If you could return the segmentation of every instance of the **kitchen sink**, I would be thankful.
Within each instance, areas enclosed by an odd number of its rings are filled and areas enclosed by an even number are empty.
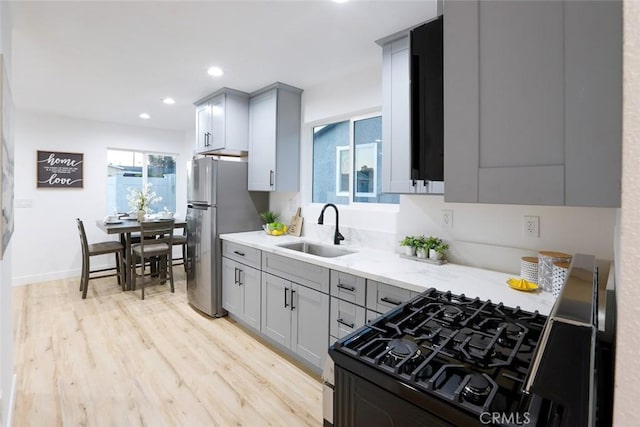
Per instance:
[[[287,243],[276,245],[282,248],[305,253],[326,258],[332,258],[355,253],[355,251],[335,246],[304,242],[297,242],[293,243]]]

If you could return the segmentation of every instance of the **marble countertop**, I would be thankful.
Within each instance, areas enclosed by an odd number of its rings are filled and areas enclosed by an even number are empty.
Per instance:
[[[485,300],[489,299],[494,302],[501,302],[508,306],[518,306],[525,310],[539,312],[547,316],[556,299],[549,292],[524,292],[511,289],[505,282],[514,275],[455,264],[434,265],[405,258],[393,252],[346,245],[341,245],[342,248],[354,250],[355,253],[333,258],[324,258],[279,247],[279,244],[310,240],[289,235],[277,236],[270,236],[262,231],[248,232],[224,234],[220,235],[221,239],[307,262],[389,284],[413,291],[420,292],[432,287],[442,291],[450,291],[455,294],[464,294],[469,297],[478,297]],[[331,242],[313,242],[324,244],[331,244]]]

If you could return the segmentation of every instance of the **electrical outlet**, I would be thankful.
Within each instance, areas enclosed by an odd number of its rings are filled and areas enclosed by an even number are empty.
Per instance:
[[[539,223],[539,216],[524,216],[524,237],[537,238],[540,236]]]
[[[453,210],[449,209],[443,209],[442,212],[442,223],[445,228],[448,228],[452,229],[453,227]]]

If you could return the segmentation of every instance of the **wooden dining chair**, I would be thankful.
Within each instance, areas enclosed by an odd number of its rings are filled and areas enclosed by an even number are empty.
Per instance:
[[[140,275],[134,266],[132,277],[132,289],[135,290],[138,284],[138,279],[141,289],[141,299],[144,299],[144,290],[147,285],[156,284],[163,284],[169,279],[171,293],[175,292],[174,287],[172,253],[173,241],[174,219],[168,220],[147,221],[141,222],[141,238],[140,243],[132,246],[132,253],[135,260],[140,259]],[[158,263],[158,269],[153,273],[145,274],[147,262],[152,263]]]
[[[187,230],[185,225],[182,234],[173,236],[173,246],[181,246],[182,253],[182,257],[174,259],[174,266],[184,265],[183,266],[186,274],[187,271],[186,256],[186,251],[187,239],[186,232]]]
[[[80,238],[82,251],[82,268],[80,284],[80,290],[82,293],[82,298],[85,299],[87,293],[89,280],[113,276],[118,275],[118,281],[124,291],[125,284],[124,267],[124,247],[120,242],[114,241],[107,241],[90,244],[88,243],[84,226],[82,221],[78,217],[76,220]],[[100,255],[111,254],[115,254],[115,267],[96,269],[92,270],[90,267],[90,257]],[[103,274],[96,276],[91,274],[106,272],[115,270],[115,273],[107,274]]]

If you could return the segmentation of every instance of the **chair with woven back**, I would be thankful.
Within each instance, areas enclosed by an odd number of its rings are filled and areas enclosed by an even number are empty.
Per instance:
[[[140,259],[140,267],[141,272],[138,274],[138,269],[134,267],[132,278],[132,287],[134,291],[140,283],[141,291],[141,299],[144,300],[145,286],[153,284],[163,284],[169,279],[171,292],[174,293],[174,285],[172,263],[172,254],[173,240],[174,220],[145,221],[141,222],[140,242],[132,247],[132,253],[135,260]],[[147,261],[150,263],[158,262],[158,268],[156,272],[145,273]]]
[[[82,298],[85,299],[87,294],[89,280],[102,278],[117,275],[119,283],[124,291],[125,284],[124,265],[124,247],[121,242],[113,241],[106,241],[90,244],[88,242],[83,222],[78,217],[76,220],[81,243],[82,255],[82,267],[80,285],[79,289],[82,293]],[[92,256],[105,255],[108,254],[115,254],[115,267],[111,267],[93,270],[90,267],[90,259]],[[105,272],[115,270],[115,273],[96,276],[91,276],[92,274]]]

